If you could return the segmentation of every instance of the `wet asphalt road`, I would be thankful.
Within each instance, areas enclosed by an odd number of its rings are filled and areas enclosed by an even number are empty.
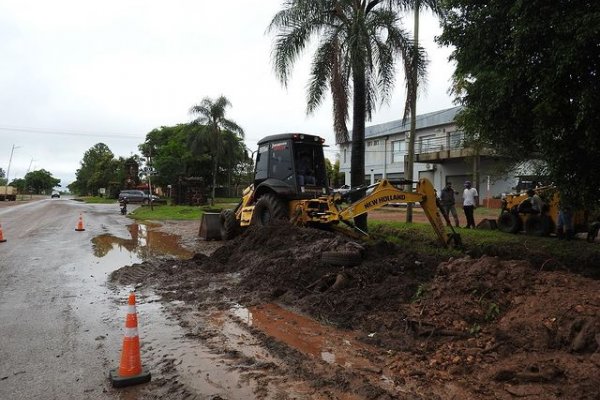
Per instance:
[[[91,239],[98,235],[107,234],[125,238],[130,236],[126,226],[132,221],[118,213],[118,205],[88,205],[68,199],[48,199],[0,208],[0,221],[6,243],[0,243],[0,399],[118,399],[120,394],[110,387],[107,377],[108,369],[117,367],[122,339],[121,293],[117,293],[106,286],[106,275],[125,264],[123,258],[95,257]],[[85,232],[75,232],[80,212],[83,217]],[[131,256],[130,262],[137,262],[136,256]]]

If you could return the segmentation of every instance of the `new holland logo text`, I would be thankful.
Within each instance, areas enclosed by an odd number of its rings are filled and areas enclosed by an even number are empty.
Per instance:
[[[389,202],[401,200],[405,200],[405,195],[393,194],[395,195],[388,195],[379,197],[368,202],[364,205],[365,209],[366,209],[370,208],[379,204],[385,204]]]

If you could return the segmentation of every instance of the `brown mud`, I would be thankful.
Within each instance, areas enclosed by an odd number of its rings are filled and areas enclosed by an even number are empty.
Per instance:
[[[189,340],[196,340],[216,355],[215,360],[238,374],[224,378],[223,389],[208,393],[176,378],[177,359],[164,365],[159,378],[144,389],[147,398],[248,398],[248,391],[258,399],[598,399],[600,383],[600,282],[564,271],[545,271],[527,261],[504,260],[492,257],[450,259],[442,262],[387,242],[357,243],[333,233],[281,224],[247,231],[244,235],[226,243],[208,242],[203,253],[197,251],[205,245],[188,236],[182,242],[198,252],[190,260],[157,260],[120,268],[109,277],[111,284],[153,289],[163,300]],[[329,265],[320,257],[331,250],[354,256],[362,262],[355,267]]]

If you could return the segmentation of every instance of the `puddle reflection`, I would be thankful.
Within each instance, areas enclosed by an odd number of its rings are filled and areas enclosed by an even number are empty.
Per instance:
[[[230,309],[230,313],[237,317],[242,322],[258,329],[278,340],[302,352],[319,358],[328,363],[335,364],[350,368],[372,368],[371,362],[360,356],[360,352],[366,350],[367,346],[359,342],[351,335],[333,328],[322,325],[316,321],[284,309],[274,304],[267,304],[248,308],[239,305]]]
[[[128,259],[135,257],[143,260],[153,257],[163,255],[171,255],[183,259],[192,257],[193,253],[181,247],[178,242],[179,236],[164,233],[152,229],[150,225],[133,223],[127,227],[131,235],[130,239],[119,238],[108,234],[98,236],[92,239],[94,255],[99,258],[107,256],[110,253],[117,253]]]

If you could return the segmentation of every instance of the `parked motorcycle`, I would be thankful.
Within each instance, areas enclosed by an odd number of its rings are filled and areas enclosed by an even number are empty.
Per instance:
[[[127,202],[128,204],[127,198],[122,198],[122,199],[119,204],[120,204],[120,211],[122,215],[126,215],[127,213]]]

